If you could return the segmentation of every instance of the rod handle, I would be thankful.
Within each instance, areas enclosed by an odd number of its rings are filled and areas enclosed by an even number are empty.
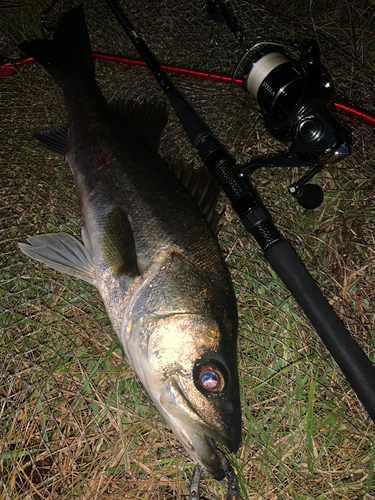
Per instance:
[[[276,272],[307,316],[330,353],[337,363],[372,419],[375,423],[375,368],[341,321],[326,299],[291,245],[286,239],[277,242],[265,250],[265,258]]]

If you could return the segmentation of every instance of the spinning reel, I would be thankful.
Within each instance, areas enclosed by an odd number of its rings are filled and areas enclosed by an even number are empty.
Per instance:
[[[319,49],[316,42],[313,40],[298,49],[301,55],[298,62],[280,49],[280,45],[270,44],[253,58],[245,71],[242,82],[245,90],[255,97],[262,113],[266,128],[277,139],[283,141],[291,141],[291,146],[287,154],[269,159],[252,160],[241,172],[248,174],[261,167],[282,167],[305,166],[310,168],[307,174],[289,186],[289,192],[303,208],[314,209],[322,203],[324,197],[322,189],[317,185],[307,183],[327,164],[333,163],[350,154],[350,132],[330,114],[334,100],[334,94],[332,80],[321,64]]]

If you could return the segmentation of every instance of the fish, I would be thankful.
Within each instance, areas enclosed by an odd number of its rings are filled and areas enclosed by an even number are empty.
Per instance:
[[[22,42],[18,48],[40,63],[63,91],[68,117],[67,125],[34,134],[43,149],[66,160],[72,172],[82,214],[82,241],[67,233],[52,233],[32,236],[18,246],[24,254],[60,272],[68,274],[92,284],[98,289],[113,327],[122,345],[126,358],[156,407],[190,457],[213,478],[222,479],[227,471],[222,454],[216,447],[217,442],[234,452],[238,450],[241,438],[241,410],[237,358],[238,317],[236,299],[229,271],[221,252],[217,237],[218,214],[215,210],[218,191],[210,174],[187,166],[182,160],[170,164],[161,157],[158,147],[168,116],[166,103],[149,101],[107,102],[96,81],[89,37],[83,9],[79,7],[63,13],[52,39],[40,39]]]

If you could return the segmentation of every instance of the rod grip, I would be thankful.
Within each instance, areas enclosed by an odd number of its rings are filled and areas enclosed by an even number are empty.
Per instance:
[[[281,240],[266,249],[264,254],[266,259],[281,279],[303,310],[327,348],[341,369],[343,373],[374,422],[375,422],[375,368],[362,350],[345,327],[335,312],[331,307],[293,248],[287,240]]]

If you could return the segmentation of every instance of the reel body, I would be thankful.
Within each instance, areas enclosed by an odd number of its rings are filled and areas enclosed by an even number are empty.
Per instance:
[[[287,155],[272,159],[269,166],[289,166],[304,165],[312,167],[310,172],[298,181],[289,187],[289,192],[306,208],[316,208],[323,200],[323,193],[317,185],[304,191],[303,187],[324,165],[335,162],[350,154],[350,133],[342,124],[331,115],[334,98],[333,83],[328,73],[321,64],[319,50],[316,42],[312,40],[305,46],[300,48],[301,56],[299,61],[280,51],[280,47],[270,44],[251,61],[244,73],[243,80],[243,88],[254,96],[261,109],[266,128],[277,139],[283,141],[291,141],[291,146]],[[259,161],[254,160],[244,170],[256,170]],[[262,160],[261,166],[268,166]]]

